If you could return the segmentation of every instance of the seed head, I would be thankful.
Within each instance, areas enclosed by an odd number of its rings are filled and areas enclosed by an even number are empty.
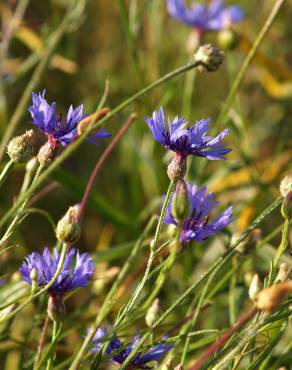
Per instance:
[[[167,170],[168,177],[173,181],[176,182],[183,179],[186,173],[186,159],[185,157],[178,154],[176,154],[176,155],[169,164]]]

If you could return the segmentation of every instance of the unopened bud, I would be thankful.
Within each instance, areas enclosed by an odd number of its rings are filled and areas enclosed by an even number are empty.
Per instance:
[[[162,365],[161,370],[169,370],[173,369],[173,362],[174,362],[173,358],[168,358],[170,359],[167,359],[165,363]]]
[[[146,314],[145,321],[148,326],[148,327],[152,327],[152,326],[155,322],[157,320],[160,308],[160,303],[159,298],[156,298],[153,302],[151,306],[148,310]]]
[[[254,229],[248,236],[248,237],[241,242],[240,242],[236,248],[236,250],[239,254],[246,255],[253,253],[256,248],[257,244],[260,239],[261,235],[261,230],[259,229]],[[241,235],[235,234],[232,237],[232,243],[236,243],[236,242],[240,236]]]
[[[50,319],[54,321],[63,321],[63,320],[65,316],[65,306],[63,301],[63,297],[60,295],[50,295],[48,301],[48,305],[47,312]]]
[[[46,142],[46,143],[42,145],[38,153],[37,157],[40,165],[43,166],[48,166],[53,160],[56,156],[56,147],[49,141]]]
[[[38,272],[36,268],[34,267],[33,267],[30,273],[30,275],[29,275],[32,282],[37,282],[38,280]]]
[[[285,197],[282,204],[281,211],[282,215],[285,219],[290,220],[292,217],[292,191],[290,191]]]
[[[203,63],[202,64],[202,65],[197,68],[202,71],[213,72],[217,70],[222,63],[223,61],[224,56],[224,52],[219,49],[216,47],[210,44],[206,44],[199,47],[198,51],[195,54],[195,58],[194,56],[195,61]]]
[[[184,218],[188,216],[189,212],[189,200],[186,182],[183,180],[181,180],[177,183],[175,192],[172,199],[171,208],[171,213],[173,217],[178,223],[182,221]]]
[[[218,32],[217,37],[217,39],[219,47],[225,50],[230,50],[236,47],[237,43],[238,44],[239,39],[238,35],[232,30],[227,28]]]
[[[279,269],[277,276],[275,280],[276,283],[283,282],[285,282],[288,278],[290,271],[288,268],[286,263],[281,263]]]
[[[167,170],[168,177],[173,181],[176,182],[184,178],[184,177],[186,173],[186,158],[181,155],[177,154],[176,155],[169,164]]]
[[[150,249],[153,250],[155,246],[155,241],[153,238],[150,242]]]
[[[281,195],[285,198],[292,190],[292,175],[287,175],[281,182],[279,187]]]
[[[79,206],[77,205],[78,206],[69,207],[68,211],[67,212],[59,221],[57,225],[56,231],[56,235],[58,240],[64,243],[71,243],[69,244],[75,243],[79,240],[81,233],[81,228],[78,222],[78,218],[77,218],[79,210]]]
[[[36,156],[35,156],[29,160],[26,165],[26,167],[25,167],[27,172],[31,172],[30,173],[35,171],[38,165],[38,161]]]
[[[253,277],[251,282],[249,288],[248,294],[250,299],[255,302],[256,300],[257,295],[259,292],[261,288],[260,280],[258,274],[255,274]]]
[[[259,293],[257,297],[257,303],[256,305],[259,310],[262,310],[266,312],[271,312],[275,310],[280,306],[282,302],[286,297],[288,295],[292,293],[292,281],[286,281],[286,282],[274,285],[268,288],[266,288],[259,292]]]
[[[35,135],[33,130],[29,130],[24,134],[20,136],[18,136],[12,139],[9,143],[7,147],[7,152],[12,161],[16,163],[22,163],[27,161],[32,158],[35,152]]]

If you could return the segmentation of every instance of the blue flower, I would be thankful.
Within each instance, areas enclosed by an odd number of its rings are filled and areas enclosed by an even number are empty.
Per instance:
[[[140,340],[140,337],[134,337],[131,343],[125,346],[125,345],[116,335],[108,343],[105,351],[106,355],[110,355],[112,353],[121,349],[120,351],[116,353],[111,357],[111,361],[116,364],[122,364],[136,346]],[[160,343],[156,345],[144,354],[139,353],[133,358],[131,362],[131,366],[138,369],[151,369],[146,364],[152,361],[158,361],[174,346]],[[102,347],[103,342],[107,340],[107,330],[99,328],[96,332],[93,338],[94,348],[90,351],[96,352]]]
[[[196,184],[192,185],[186,182],[189,201],[189,216],[183,220],[180,241],[184,244],[194,240],[201,242],[212,236],[225,227],[232,221],[232,216],[233,210],[232,205],[228,208],[211,223],[209,219],[209,214],[219,203],[213,200],[214,193],[206,193],[207,188],[205,186],[199,189]],[[172,198],[168,206],[165,218],[163,223],[178,225],[171,213]]]
[[[228,129],[223,130],[220,134],[215,137],[212,137],[207,135],[210,119],[203,119],[199,121],[190,128],[189,123],[182,118],[175,117],[172,122],[168,117],[168,130],[166,127],[163,108],[161,107],[159,111],[154,112],[151,118],[145,118],[145,120],[153,134],[154,139],[169,149],[175,152],[184,158],[190,155],[194,155],[206,158],[212,160],[217,160],[226,159],[224,156],[232,150],[225,147],[221,140],[228,135]]]
[[[48,136],[50,142],[54,145],[58,143],[65,146],[71,143],[78,135],[78,124],[87,116],[83,114],[83,104],[74,109],[72,105],[70,106],[65,120],[62,119],[62,115],[56,116],[56,103],[49,104],[45,98],[45,90],[38,94],[32,92],[32,104],[28,109],[31,115],[33,123]],[[111,136],[103,128],[91,137],[91,141],[97,139],[106,138]]]
[[[94,263],[87,253],[80,254],[78,250],[72,248],[67,254],[60,274],[57,279],[49,290],[49,293],[54,294],[63,295],[70,291],[79,287],[86,287],[94,271]],[[52,257],[47,247],[45,248],[42,254],[34,252],[27,256],[24,261],[19,270],[23,280],[32,285],[31,274],[33,268],[36,273],[37,278],[36,280],[39,286],[45,286],[50,282],[56,272],[60,257],[59,253],[55,247]]]
[[[243,18],[243,13],[240,7],[236,5],[234,6],[224,6],[223,0],[212,0],[209,6],[195,3],[189,8],[185,5],[185,0],[167,0],[167,8],[170,15],[188,25],[189,26],[196,28],[202,32],[211,31],[219,31],[223,29],[228,28],[231,24],[240,22]]]

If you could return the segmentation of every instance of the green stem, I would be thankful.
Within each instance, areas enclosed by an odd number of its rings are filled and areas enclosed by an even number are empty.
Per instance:
[[[61,250],[60,257],[56,272],[52,278],[49,283],[40,290],[34,294],[30,296],[27,300],[11,312],[6,314],[1,317],[0,322],[1,323],[13,317],[16,313],[20,311],[27,305],[33,301],[33,300],[49,290],[49,289],[54,283],[57,279],[62,270],[65,260],[67,252],[69,246],[67,244],[63,244]]]
[[[25,208],[29,199],[27,197],[20,206],[14,218],[7,229],[0,241],[0,247],[2,246],[4,242],[8,239],[15,228],[25,217],[24,215],[23,217],[23,211]],[[41,173],[43,168],[43,166],[39,166],[32,183],[32,186],[36,180],[37,180]],[[24,181],[24,185],[27,186],[29,182]],[[22,191],[23,191],[27,190],[23,187]]]
[[[32,92],[40,82],[41,77],[45,70],[56,47],[58,43],[64,34],[67,28],[71,21],[72,16],[75,10],[76,1],[68,9],[61,23],[50,39],[48,43],[44,49],[43,56],[36,68],[20,99],[18,104],[7,126],[7,128],[2,138],[0,146],[0,161],[1,161],[5,152],[6,146],[13,135],[14,132],[20,122],[23,115],[26,111],[26,108],[31,97]]]
[[[11,160],[4,166],[4,168],[1,173],[0,176],[0,187],[5,180],[7,176],[13,168],[15,164],[15,162]]]
[[[6,214],[2,218],[0,222],[0,228],[7,220],[18,208],[22,201],[38,188],[51,174],[54,170],[58,168],[70,155],[74,153],[76,149],[80,146],[89,135],[115,115],[123,110],[132,103],[147,93],[160,85],[165,82],[177,76],[201,65],[201,62],[194,62],[178,68],[168,73],[139,91],[124,101],[114,109],[107,115],[102,119],[93,125],[88,125],[88,129],[79,137],[65,149],[63,153],[59,157],[55,159],[52,163],[43,173],[35,183],[28,191],[24,192]]]
[[[271,27],[273,22],[285,0],[278,0],[275,4],[269,16],[260,32],[257,37],[245,59],[232,86],[230,92],[228,96],[221,112],[219,116],[216,124],[218,125],[220,123],[225,124],[228,117],[229,112],[239,89],[243,80],[245,74],[257,51],[266,35]]]
[[[174,245],[170,246],[171,250],[169,255],[162,269],[161,269],[157,279],[154,284],[154,288],[149,297],[144,304],[142,308],[142,310],[146,310],[150,307],[152,303],[159,293],[164,283],[168,273],[172,267],[175,261],[177,254],[178,249],[180,245],[180,239],[181,229],[179,226],[176,233],[176,239],[175,237]]]
[[[47,362],[46,370],[51,370],[53,366],[53,364],[55,357],[55,353],[56,339],[58,331],[58,327],[59,325],[57,321],[53,321],[53,326],[52,339],[52,343],[54,343],[53,348],[53,349],[49,358]]]
[[[156,229],[154,240],[154,244],[151,248],[149,257],[144,275],[140,283],[136,289],[132,297],[123,311],[119,316],[114,325],[114,329],[123,322],[124,318],[128,315],[140,294],[147,280],[151,270],[152,264],[156,255],[156,246],[158,241],[166,211],[168,204],[174,189],[175,184],[172,180],[169,185],[168,189],[162,208],[159,220]],[[81,347],[73,361],[69,369],[70,370],[77,370],[82,360],[83,355],[86,349],[93,337],[95,333],[96,329],[99,325],[101,321],[101,315],[99,315],[100,319],[96,321],[94,325],[90,329]]]
[[[200,277],[200,279],[193,284],[181,294],[178,298],[160,317],[155,323],[152,328],[152,331],[159,326],[182,302],[200,286],[202,282],[206,280],[215,269],[219,269],[225,265],[232,257],[236,252],[236,248],[250,233],[252,231],[276,208],[280,205],[282,201],[282,197],[279,197],[259,216],[256,219],[252,224],[242,235],[236,242],[232,244],[230,248],[210,266],[206,272]],[[135,347],[129,355],[126,360],[120,368],[120,370],[126,369],[128,365],[137,353],[143,344],[148,338],[151,332],[146,332],[142,337]],[[73,368],[69,370],[77,370]]]
[[[282,255],[284,252],[288,244],[289,225],[289,220],[287,219],[285,219],[282,231],[282,235],[281,242],[278,248],[275,256],[273,262],[273,268],[276,269],[278,265]]]

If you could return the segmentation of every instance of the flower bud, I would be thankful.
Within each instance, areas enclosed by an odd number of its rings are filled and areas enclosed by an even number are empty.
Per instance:
[[[288,278],[290,271],[288,268],[286,263],[281,263],[279,269],[277,276],[275,280],[276,283],[283,282],[285,282]]]
[[[256,300],[257,295],[260,290],[260,282],[258,274],[255,274],[253,277],[251,282],[249,288],[248,294],[250,299],[255,302]]]
[[[145,321],[148,326],[148,327],[152,327],[158,317],[159,312],[160,308],[160,303],[159,298],[156,298],[153,302],[151,306],[148,310],[146,314]]]
[[[287,175],[281,182],[279,187],[281,195],[285,198],[292,190],[292,177],[291,175]]]
[[[184,177],[186,173],[186,158],[178,154],[176,154],[176,155],[169,164],[167,170],[168,177],[173,181],[176,182],[184,178]]]
[[[236,248],[236,250],[239,254],[243,255],[247,255],[253,253],[256,248],[257,244],[260,239],[261,235],[261,230],[259,229],[254,229],[249,235],[248,237],[241,242],[240,242]],[[235,233],[232,237],[232,243],[235,243],[238,239],[240,235],[236,234]]]
[[[153,250],[155,246],[155,241],[153,238],[150,242],[150,249]]]
[[[203,65],[197,68],[202,71],[213,72],[217,70],[222,63],[223,62],[224,52],[219,49],[216,47],[210,44],[207,44],[200,46],[194,57],[195,61],[203,63],[201,64]]]
[[[258,296],[257,297],[257,303],[256,305],[259,310],[262,310],[266,312],[271,312],[277,309],[288,294],[292,293],[292,281],[286,281],[286,282],[274,285],[268,288],[266,288],[259,292]]]
[[[78,216],[79,207],[80,206],[76,205],[74,206],[69,208],[67,212],[59,221],[57,225],[56,232],[56,236],[58,240],[64,243],[71,243],[69,244],[75,243],[79,240],[81,233],[81,228],[78,222],[77,216]]]
[[[27,163],[25,169],[26,167],[26,172],[33,173],[31,172],[35,172],[38,166],[38,161],[36,156],[34,156],[34,157],[30,159]]]
[[[43,166],[48,166],[53,160],[56,156],[56,147],[49,141],[46,142],[46,143],[42,145],[38,153],[37,157],[40,165]]]
[[[20,136],[18,136],[12,139],[9,143],[7,147],[7,152],[12,161],[16,163],[22,163],[27,161],[32,158],[35,152],[35,135],[33,130],[29,130],[24,134]]]
[[[38,272],[36,268],[34,267],[33,267],[30,273],[30,275],[29,275],[32,282],[37,282],[38,278]]]
[[[285,197],[282,204],[281,211],[282,215],[285,219],[290,220],[292,217],[292,191],[290,191]]]
[[[167,359],[165,363],[162,365],[161,370],[169,370],[173,369],[173,362],[174,362],[173,358],[168,358],[170,359]]]
[[[63,320],[65,316],[65,306],[63,301],[63,297],[60,295],[50,295],[48,300],[48,304],[47,313],[50,319],[54,321],[63,321]]]
[[[188,216],[189,212],[189,201],[187,188],[186,184],[184,180],[179,180],[176,186],[176,190],[173,196],[171,206],[171,213],[174,219],[179,223],[186,217]]]
[[[218,32],[217,37],[217,39],[219,47],[225,50],[231,50],[237,46],[239,39],[238,35],[232,30],[227,28]]]

